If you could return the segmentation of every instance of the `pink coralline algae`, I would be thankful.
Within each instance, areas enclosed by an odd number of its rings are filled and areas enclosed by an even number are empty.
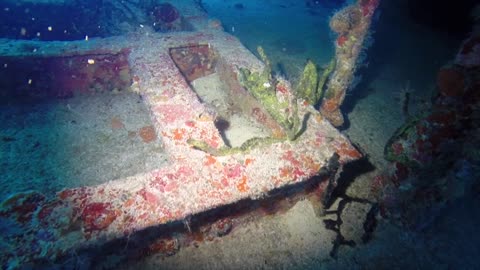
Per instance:
[[[176,121],[183,120],[183,121],[190,120],[191,118],[191,114],[184,106],[178,105],[161,105],[155,108],[156,113],[157,112],[161,115],[162,119],[162,122],[168,123],[172,123]]]
[[[151,205],[155,205],[157,204],[159,200],[156,195],[144,189],[143,189],[138,192],[138,193],[143,199]]]
[[[177,176],[173,174],[166,174],[165,177],[158,177],[152,182],[152,186],[156,189],[161,192],[170,192],[178,188],[178,186],[176,182],[177,180]]]
[[[300,161],[295,158],[293,154],[293,151],[289,150],[290,151],[285,152],[281,159],[283,159],[290,162],[292,165],[296,167],[301,165]]]
[[[320,131],[317,131],[316,133],[315,142],[315,146],[320,146],[324,144],[326,140],[327,135]]]
[[[294,180],[297,180],[304,176],[306,176],[306,173],[299,168],[295,167],[297,168],[294,168],[293,172]]]
[[[182,166],[178,169],[177,174],[179,175],[187,177],[194,175],[195,171],[190,167],[186,166]]]
[[[237,164],[233,165],[229,165],[224,168],[224,173],[227,177],[232,178],[236,178],[240,176],[242,172],[242,168],[243,168],[240,164]]]

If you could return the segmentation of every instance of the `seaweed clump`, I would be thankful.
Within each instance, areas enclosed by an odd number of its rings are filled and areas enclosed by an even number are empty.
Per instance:
[[[326,82],[335,67],[336,62],[334,58],[320,73],[313,61],[308,60],[298,84],[295,88],[294,94],[286,95],[277,81],[272,72],[271,64],[262,47],[258,46],[257,50],[260,57],[265,66],[262,72],[253,72],[245,68],[240,68],[240,81],[245,88],[264,106],[267,111],[279,124],[285,131],[289,140],[294,140],[300,136],[304,130],[298,114],[298,99],[303,100],[312,106],[316,106],[323,96],[323,89]]]
[[[277,122],[284,132],[284,137],[272,137],[260,138],[256,137],[246,141],[239,147],[227,147],[215,148],[200,140],[191,139],[187,142],[193,147],[211,154],[215,156],[219,156],[250,152],[252,149],[287,140],[294,141],[305,131],[308,118],[310,113],[305,114],[303,120],[299,119],[298,104],[299,100],[303,100],[309,104],[314,106],[321,100],[325,83],[335,66],[335,59],[326,67],[320,76],[315,64],[309,60],[306,65],[300,81],[294,93],[287,91],[285,87],[273,74],[270,62],[262,47],[258,46],[257,51],[261,60],[265,65],[262,71],[252,71],[246,68],[239,68],[240,83],[263,107],[273,119]]]
[[[240,82],[263,106],[266,110],[273,118],[284,130],[288,140],[294,140],[301,134],[298,134],[301,124],[298,112],[297,98],[292,95],[285,95],[277,93],[277,81],[272,74],[272,70],[271,65],[262,47],[258,46],[257,51],[265,66],[262,72],[252,72],[251,70],[244,68],[240,68]]]
[[[323,96],[323,89],[326,81],[331,73],[335,67],[335,59],[333,59],[323,71],[319,71],[313,61],[308,60],[296,89],[296,94],[298,98],[301,98],[309,104],[313,106],[317,105]],[[323,74],[320,76],[320,72]]]

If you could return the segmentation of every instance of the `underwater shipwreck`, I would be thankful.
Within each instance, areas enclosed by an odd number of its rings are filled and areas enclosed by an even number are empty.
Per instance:
[[[364,57],[371,23],[380,0],[359,0],[335,12],[330,21],[330,28],[335,34],[333,59],[321,69],[309,60],[295,85],[274,72],[267,51],[260,47],[255,51],[248,50],[237,37],[225,30],[219,20],[210,18],[199,1],[178,1],[157,3],[153,1],[99,1],[96,8],[86,5],[75,8],[76,12],[95,12],[100,21],[91,28],[64,22],[67,30],[52,28],[47,21],[40,30],[20,28],[0,40],[1,90],[2,104],[10,104],[10,117],[1,117],[7,128],[2,133],[2,144],[35,156],[37,162],[47,162],[37,183],[25,183],[28,189],[16,192],[10,187],[4,187],[0,209],[2,226],[0,263],[4,269],[68,265],[67,269],[81,269],[79,261],[89,257],[86,268],[108,268],[127,260],[138,260],[150,254],[174,255],[180,248],[227,235],[252,215],[260,216],[275,212],[284,196],[295,202],[306,196],[313,196],[324,212],[331,203],[345,165],[365,159],[366,153],[357,147],[338,129],[345,121],[341,108],[347,92],[354,81],[359,58]],[[444,143],[465,135],[460,132],[473,127],[464,120],[478,112],[479,92],[457,83],[465,77],[475,77],[475,70],[457,67],[442,69],[440,95],[430,112],[412,120],[399,129],[386,146],[385,153],[391,165],[373,179],[372,188],[379,202],[365,210],[370,215],[394,213],[395,217],[413,218],[412,210],[399,211],[394,196],[405,196],[406,190],[394,192],[406,178],[418,190],[429,192],[417,205],[427,204],[447,195],[412,179],[411,175],[422,170],[419,165],[431,162],[443,149]],[[478,39],[471,38],[461,52],[478,54]],[[8,167],[34,178],[28,163]],[[115,20],[120,13],[129,14],[130,24],[117,24]],[[45,9],[71,9],[67,1],[64,5],[42,4]],[[466,95],[473,97],[467,107],[454,103]],[[371,232],[375,225],[370,216],[371,224],[364,222],[365,230]],[[10,13],[24,7],[11,4]],[[459,53],[458,62],[471,64]],[[120,34],[134,24],[137,30]],[[61,32],[67,33],[65,40],[57,40]],[[27,104],[32,111],[25,111],[22,104]],[[48,148],[65,149],[56,152]]]

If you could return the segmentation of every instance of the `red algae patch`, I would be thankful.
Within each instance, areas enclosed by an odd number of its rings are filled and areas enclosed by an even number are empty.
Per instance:
[[[110,209],[112,208],[110,203],[102,203],[92,203],[87,205],[84,209],[82,213],[81,217],[84,223],[84,230],[87,236],[93,232],[96,231],[102,230],[108,227],[117,217],[119,215],[118,210]]]

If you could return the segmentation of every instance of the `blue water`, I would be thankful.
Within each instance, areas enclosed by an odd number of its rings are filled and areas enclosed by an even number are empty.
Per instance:
[[[330,33],[328,22],[334,11],[341,7],[340,1],[330,1],[326,6],[314,3],[310,6],[302,1],[241,1],[241,8],[235,6],[238,1],[205,1],[204,6],[211,16],[221,20],[226,31],[238,37],[247,48],[254,52],[257,46],[261,46],[268,51],[276,69],[280,73],[295,78],[303,67],[307,58],[320,65],[324,65],[329,62],[334,52],[333,44],[334,36]]]
[[[89,104],[70,98],[54,100],[54,105],[25,92],[29,82],[8,71],[8,62],[21,60],[9,55],[12,51],[33,51],[36,47],[30,45],[12,49],[11,45],[5,45],[5,40],[64,41],[82,40],[154,31],[152,18],[156,1],[115,0],[93,1],[60,0],[45,1],[25,0],[21,1],[5,0],[0,2],[0,121],[0,190],[0,201],[19,192],[35,189],[50,197],[61,188],[98,184],[87,180],[103,168],[97,168],[99,161],[89,159],[67,167],[68,154],[75,155],[82,152],[83,146],[69,143],[58,137],[69,133],[76,142],[87,136],[106,141],[119,148],[118,153],[132,151],[134,142],[127,140],[109,141],[117,135],[77,132],[71,127],[82,117],[75,113],[75,104],[84,108],[83,112],[99,121],[90,121],[94,127],[119,115],[120,110],[124,120],[137,130],[143,125],[149,125],[148,112],[131,104],[142,98],[132,95],[128,111],[119,97],[96,100],[102,106],[111,106],[108,118],[97,119]],[[357,71],[359,81],[349,92],[342,108],[347,118],[347,124],[341,128],[353,142],[364,148],[371,163],[379,169],[387,163],[383,158],[383,147],[394,131],[404,123],[406,116],[402,114],[397,94],[408,84],[411,90],[410,113],[414,115],[424,109],[436,96],[436,82],[438,70],[452,61],[461,43],[472,30],[474,20],[469,17],[476,1],[467,0],[452,4],[451,1],[417,0],[384,0],[373,22],[366,57]],[[414,217],[416,226],[401,227],[387,219],[378,219],[380,223],[372,233],[370,242],[350,246],[344,242],[331,258],[309,258],[315,246],[293,253],[266,246],[258,255],[266,261],[256,269],[272,269],[276,267],[306,269],[479,269],[480,244],[479,233],[479,159],[464,159],[460,150],[448,149],[443,154],[458,154],[458,163],[437,165],[443,175],[431,174],[421,176],[436,184],[441,177],[458,180],[458,185],[443,187],[450,190],[454,199],[425,207]],[[179,7],[201,8],[212,19],[219,19],[225,31],[239,38],[243,45],[255,54],[257,46],[262,46],[272,62],[275,73],[296,83],[308,58],[322,68],[334,57],[336,34],[331,31],[328,23],[333,14],[354,0],[196,0],[168,1]],[[14,247],[0,243],[0,260],[2,269],[58,269],[73,261],[66,269],[88,269],[98,267],[114,269],[137,269],[143,260],[150,262],[149,269],[166,267],[186,269],[196,263],[183,258],[181,253],[174,255],[167,261],[143,254],[137,258],[129,258],[123,266],[115,254],[121,254],[121,250],[109,250],[104,253],[98,249],[88,249],[71,260],[15,266],[5,254]],[[130,163],[124,165],[134,169],[118,171],[113,165],[111,175],[101,175],[102,182],[131,175],[156,166],[145,165],[149,153],[164,161],[159,141],[156,149],[145,149]],[[235,248],[248,249],[249,245],[236,246],[234,237],[216,240],[229,247],[227,251],[214,252],[215,248],[198,250],[197,256],[214,260],[211,264],[198,264],[206,268],[228,268],[224,254],[234,254]],[[0,233],[2,238],[12,239],[24,233],[0,211]],[[368,187],[359,184],[358,198],[340,189],[336,195],[345,200],[375,203],[375,198],[361,195]],[[46,71],[40,66],[20,66],[22,73],[38,78]],[[166,25],[160,32],[191,31],[190,27]],[[242,261],[250,258],[234,258],[229,266],[242,270]],[[279,257],[277,262],[290,261],[294,263],[269,265],[265,262],[272,257]],[[269,221],[259,221],[258,231],[248,232],[244,234],[264,233],[261,228]],[[35,234],[45,239],[49,237],[46,230],[40,230]],[[111,263],[104,263],[101,258],[110,254]],[[478,116],[473,120],[472,129],[478,128]],[[360,168],[356,179],[366,179]],[[60,126],[70,126],[59,134],[56,130]],[[472,148],[479,147],[477,138],[473,138]],[[142,162],[144,167],[132,165],[134,161]],[[62,177],[74,179],[62,184]],[[412,198],[405,198],[404,205],[411,203]],[[172,267],[171,261],[181,264]]]

